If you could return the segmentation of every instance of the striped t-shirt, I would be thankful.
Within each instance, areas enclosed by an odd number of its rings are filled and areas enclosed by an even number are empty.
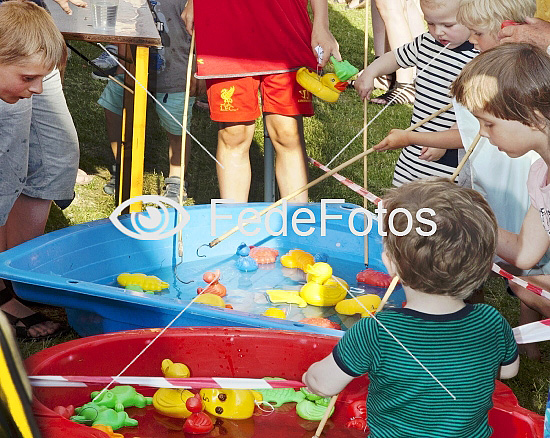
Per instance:
[[[393,52],[400,67],[417,67],[417,76],[415,82],[415,99],[411,121],[411,125],[423,119],[451,102],[451,98],[449,94],[450,85],[469,61],[475,57],[477,53],[473,49],[473,45],[467,42],[453,49],[446,49],[427,32],[417,37],[412,42],[398,48]],[[458,164],[458,155],[456,149],[450,149],[437,161],[429,161],[418,159],[423,147],[411,144],[403,149],[396,164],[392,185],[399,186],[407,182],[432,176],[449,177],[455,170]],[[414,131],[421,132],[443,131],[451,127],[456,121],[453,109],[451,109],[419,127]]]
[[[371,438],[483,438],[491,436],[491,429],[488,423],[488,412],[492,405],[492,396],[499,367],[513,363],[519,355],[510,324],[492,307],[484,304],[468,305],[453,314],[435,315],[422,313],[408,308],[391,309],[381,312],[376,318],[456,397],[455,401],[373,318],[361,319],[347,331],[333,350],[334,359],[340,368],[347,374],[353,377],[368,373],[370,381],[367,399],[367,419]]]

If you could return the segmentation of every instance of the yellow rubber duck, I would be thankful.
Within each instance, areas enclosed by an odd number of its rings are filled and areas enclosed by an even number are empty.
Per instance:
[[[147,291],[158,292],[169,287],[168,283],[163,281],[155,276],[148,276],[142,273],[130,273],[126,272],[119,275],[118,274],[117,281],[121,287],[126,287],[130,285],[135,285],[140,286],[143,291]]]
[[[187,409],[186,404],[187,400],[195,395],[187,389],[178,389],[160,388],[155,393],[153,397],[153,405],[157,412],[169,417],[176,418],[188,418],[192,413]]]
[[[281,257],[280,261],[283,266],[289,268],[296,268],[300,269],[305,272],[306,267],[314,263],[314,256],[302,250],[298,249],[293,249]]]
[[[186,404],[187,399],[194,396],[192,392],[182,389],[159,388],[155,393],[153,397],[153,406],[161,414],[174,418],[188,418],[192,413],[187,409]],[[161,368],[164,376],[168,378],[186,378],[190,377],[190,372],[188,367],[182,363],[175,363],[168,359],[164,359],[161,364]]]
[[[300,289],[300,295],[308,304],[316,306],[333,306],[344,299],[347,293],[348,284],[343,280],[336,277],[332,278],[332,267],[327,263],[321,261],[307,267],[305,271],[307,274],[307,283]]]
[[[341,93],[347,89],[347,82],[340,81],[337,75],[333,73],[327,73],[321,77],[316,73],[309,70],[304,66],[297,71],[296,78],[297,81],[302,87],[321,99],[331,103],[333,103],[337,101]]]
[[[169,359],[164,359],[161,364],[161,367],[164,377],[169,378],[188,378],[191,374],[189,369],[186,364],[180,363],[175,363]]]
[[[252,390],[211,389],[201,389],[200,394],[203,401],[205,411],[215,416],[230,419],[246,419],[251,417],[254,410],[256,401],[262,401],[263,398],[261,394]]]
[[[367,294],[350,299],[343,300],[336,304],[335,311],[340,314],[349,315],[353,315],[359,313],[361,314],[361,317],[370,317],[374,313],[375,313],[379,306],[382,299],[377,295],[373,294]],[[371,315],[364,309],[367,308]]]

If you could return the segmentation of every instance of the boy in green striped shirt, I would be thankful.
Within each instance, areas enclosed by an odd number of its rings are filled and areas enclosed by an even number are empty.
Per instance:
[[[364,318],[347,331],[329,356],[311,366],[302,379],[312,392],[325,396],[337,394],[355,377],[368,373],[370,381],[367,402],[368,424],[371,438],[399,437],[404,438],[473,438],[490,437],[492,432],[488,422],[488,412],[492,405],[495,378],[511,378],[517,374],[519,363],[517,346],[510,326],[497,310],[485,304],[467,304],[463,301],[484,282],[490,270],[497,240],[497,224],[491,209],[480,194],[470,189],[462,189],[447,180],[433,179],[412,182],[390,191],[383,201],[386,212],[383,222],[385,232],[383,260],[390,274],[400,276],[408,301],[405,307],[384,310],[372,318]],[[422,368],[389,334],[387,328],[432,375]],[[416,213],[423,208],[430,208],[436,213],[429,220]],[[397,213],[389,214],[398,208],[406,210],[411,214]],[[412,224],[410,233],[398,236]],[[436,232],[426,237],[435,223]],[[393,228],[388,227],[391,216]]]

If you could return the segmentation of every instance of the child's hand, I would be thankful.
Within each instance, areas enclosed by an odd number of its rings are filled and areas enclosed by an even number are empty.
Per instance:
[[[318,26],[314,25],[311,38],[311,46],[317,60],[316,46],[321,46],[323,55],[319,63],[321,67],[324,67],[332,54],[338,61],[342,60],[339,50],[339,45],[335,38],[327,27],[319,25]]]
[[[420,159],[427,161],[436,161],[438,160],[445,154],[446,150],[444,149],[428,147],[423,147],[420,155],[419,156]]]
[[[409,132],[404,130],[398,129],[392,129],[386,137],[381,142],[374,146],[374,150],[387,150],[396,149],[408,146],[412,143],[409,138]]]
[[[355,82],[354,86],[361,99],[369,99],[371,94],[374,89],[374,78],[369,75],[365,70],[359,76]]]

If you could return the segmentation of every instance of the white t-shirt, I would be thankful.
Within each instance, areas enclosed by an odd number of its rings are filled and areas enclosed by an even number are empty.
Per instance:
[[[518,234],[530,204],[527,188],[527,181],[531,164],[541,157],[533,150],[519,158],[511,158],[490,143],[487,139],[482,137],[475,148],[466,165],[470,167],[471,181],[472,188],[481,193],[494,211],[499,227]],[[480,127],[478,120],[463,106],[453,101],[457,122],[464,148],[468,150],[474,138],[479,131]]]

